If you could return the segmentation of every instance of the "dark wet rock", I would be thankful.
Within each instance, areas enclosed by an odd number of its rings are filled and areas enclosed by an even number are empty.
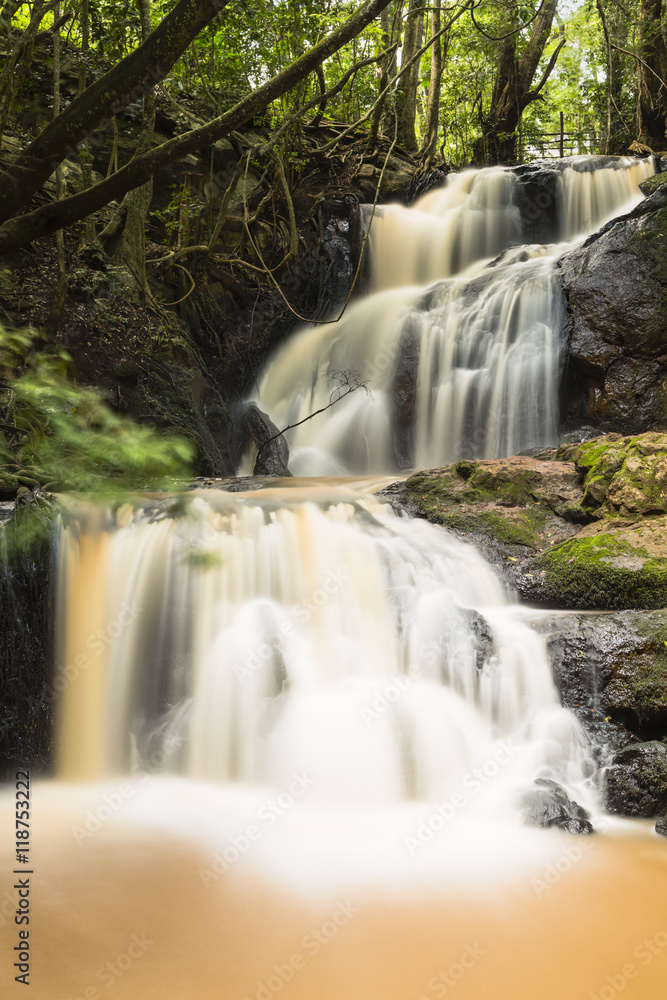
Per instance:
[[[576,428],[572,429],[561,435],[560,440],[561,445],[568,444],[579,444],[584,442],[601,436],[601,430],[598,428],[594,428],[587,425],[583,425]]]
[[[523,822],[527,825],[542,828],[557,827],[573,834],[586,835],[594,833],[589,814],[577,803],[570,799],[565,789],[555,781],[539,777],[534,783],[536,787],[523,794],[520,805]]]
[[[517,180],[515,198],[521,217],[524,242],[531,244],[553,243],[558,239],[559,227],[559,211],[561,200],[561,170],[543,163],[526,164],[514,170]]]
[[[0,780],[12,779],[17,766],[29,766],[35,775],[48,772],[53,762],[57,693],[54,686],[54,634],[56,614],[54,581],[52,571],[53,548],[50,533],[39,537],[28,547],[21,529],[21,516],[35,516],[36,510],[15,509],[0,529],[0,688],[2,695],[0,706]],[[43,507],[35,501],[30,507]]]
[[[248,403],[239,408],[235,417],[235,439],[239,445],[238,451],[242,454],[251,441],[259,449],[253,471],[253,476],[276,476],[280,477],[291,476],[288,466],[289,458],[289,449],[284,437],[266,414],[261,411],[255,403]]]
[[[394,452],[399,468],[404,469],[413,467],[415,412],[421,340],[419,325],[415,317],[411,315],[407,319],[401,335],[393,381],[391,396],[393,412],[394,442]]]
[[[667,815],[659,818],[656,823],[655,828],[656,833],[661,835],[667,837]]]
[[[576,714],[600,751],[601,759],[607,761],[609,754],[636,740],[667,739],[667,610],[575,614],[559,613],[538,616],[532,623],[533,627],[547,636],[547,647],[562,703]]]
[[[430,191],[443,187],[447,183],[448,171],[439,168],[435,168],[424,173],[414,175],[407,187],[405,195],[405,201],[406,205],[412,205]]]
[[[322,244],[322,249],[329,263],[324,281],[326,307],[324,311],[328,313],[340,310],[348,297],[356,271],[361,249],[361,236],[362,230],[359,200],[354,194],[347,194],[327,200],[323,214],[324,230]]]
[[[626,747],[615,754],[604,775],[605,806],[609,812],[627,816],[648,817],[662,816],[667,810],[667,748],[661,743],[653,741]]]
[[[491,657],[494,651],[494,639],[492,631],[486,618],[476,609],[460,609],[461,616],[465,619],[467,628],[474,638],[476,662],[477,669],[481,670]]]
[[[559,263],[564,288],[566,317],[564,335],[567,342],[567,366],[564,390],[567,419],[626,434],[667,427],[664,383],[667,378],[667,257],[664,251],[664,235],[667,224],[667,187],[661,186],[629,215],[609,224],[582,245],[568,252]]]

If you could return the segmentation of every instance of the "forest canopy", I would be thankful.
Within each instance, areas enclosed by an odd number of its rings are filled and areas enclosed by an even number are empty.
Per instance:
[[[366,131],[371,148],[384,133],[431,166],[438,160],[453,164],[519,162],[550,153],[623,153],[636,138],[655,151],[665,147],[667,56],[662,0],[604,0],[521,2],[514,0],[463,0],[459,3],[419,0],[365,3],[315,3],[181,0],[177,3],[83,0],[79,3],[6,0],[0,18],[5,58],[0,83],[0,122],[4,132],[22,131],[22,93],[40,42],[53,38],[56,71],[61,41],[77,52],[81,87],[75,100],[58,102],[58,112],[0,180],[0,248],[3,252],[58,227],[72,223],[150,179],[157,167],[177,155],[222,137],[258,115],[267,115],[271,130],[286,130],[293,146],[304,123],[326,116]],[[67,156],[85,159],[85,145],[127,105],[138,105],[148,120],[155,87],[172,99],[189,102],[199,126],[156,150],[147,135],[133,161],[68,207],[53,208],[38,220],[24,219],[19,228],[7,221],[24,211],[54,168]]]

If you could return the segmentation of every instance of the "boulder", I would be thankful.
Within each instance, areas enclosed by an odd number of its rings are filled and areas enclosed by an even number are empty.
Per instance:
[[[565,296],[565,321],[564,338],[567,343],[567,367],[564,390],[567,420],[574,424],[588,423],[605,430],[632,433],[667,427],[665,387],[667,375],[667,256],[663,247],[667,223],[667,187],[661,186],[633,212],[609,224],[581,245],[566,253],[559,263]]]
[[[464,460],[437,470],[426,470],[409,478],[400,492],[409,511],[450,528],[473,540],[526,600],[574,610],[649,608],[667,607],[667,434],[650,433],[633,437],[614,434],[531,455],[489,460]],[[401,498],[394,490],[393,501]]]
[[[589,815],[579,804],[569,799],[567,792],[561,785],[551,779],[539,778],[534,781],[535,787],[524,794],[521,800],[520,807],[523,822],[527,825],[541,828],[558,827],[571,833],[588,835],[594,833],[594,828],[590,822]]]
[[[238,454],[242,454],[250,442],[254,443],[258,450],[253,471],[254,476],[290,477],[291,473],[288,468],[289,456],[289,449],[284,437],[266,414],[258,408],[255,403],[248,403],[242,407],[236,416],[234,433]]]
[[[626,816],[649,817],[663,816],[667,809],[667,749],[661,742],[653,741],[626,747],[615,754],[604,775],[605,807],[610,812]]]
[[[604,614],[595,613],[539,615],[532,623],[534,628],[545,635],[555,681],[563,704],[578,716],[603,760],[638,737],[643,740],[667,739],[667,611],[624,611]]]
[[[655,828],[656,833],[667,837],[667,815],[659,818],[656,823]]]

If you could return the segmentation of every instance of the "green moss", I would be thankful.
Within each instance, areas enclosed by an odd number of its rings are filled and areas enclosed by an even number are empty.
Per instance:
[[[538,556],[535,567],[544,572],[545,586],[561,606],[585,609],[659,608],[667,605],[667,558],[649,558],[646,550],[633,547],[611,532],[598,535],[572,539]],[[642,564],[634,569],[629,561],[641,560]],[[625,567],[620,560],[625,556],[630,563]]]
[[[658,704],[667,706],[667,651],[658,656],[655,661],[651,664],[643,676],[636,684],[633,690],[633,695],[639,706],[644,708]]]
[[[505,544],[526,546],[536,549],[542,542],[536,529],[544,524],[544,515],[539,512],[515,511],[510,515],[495,511],[473,512],[469,513],[455,510],[435,510],[428,514],[429,520],[452,529],[474,534],[480,534]]]
[[[640,183],[639,187],[642,192],[643,193],[648,196],[652,194],[661,187],[665,186],[667,183],[667,173],[658,173],[648,178]]]

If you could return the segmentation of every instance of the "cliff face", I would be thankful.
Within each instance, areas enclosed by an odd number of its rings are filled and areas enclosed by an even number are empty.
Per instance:
[[[601,431],[613,431],[625,434],[664,428],[667,424],[667,199],[666,174],[660,174],[644,183],[653,193],[630,215],[611,223],[561,260],[560,265],[566,302],[567,374],[565,388],[565,418],[573,425],[589,424]]]

